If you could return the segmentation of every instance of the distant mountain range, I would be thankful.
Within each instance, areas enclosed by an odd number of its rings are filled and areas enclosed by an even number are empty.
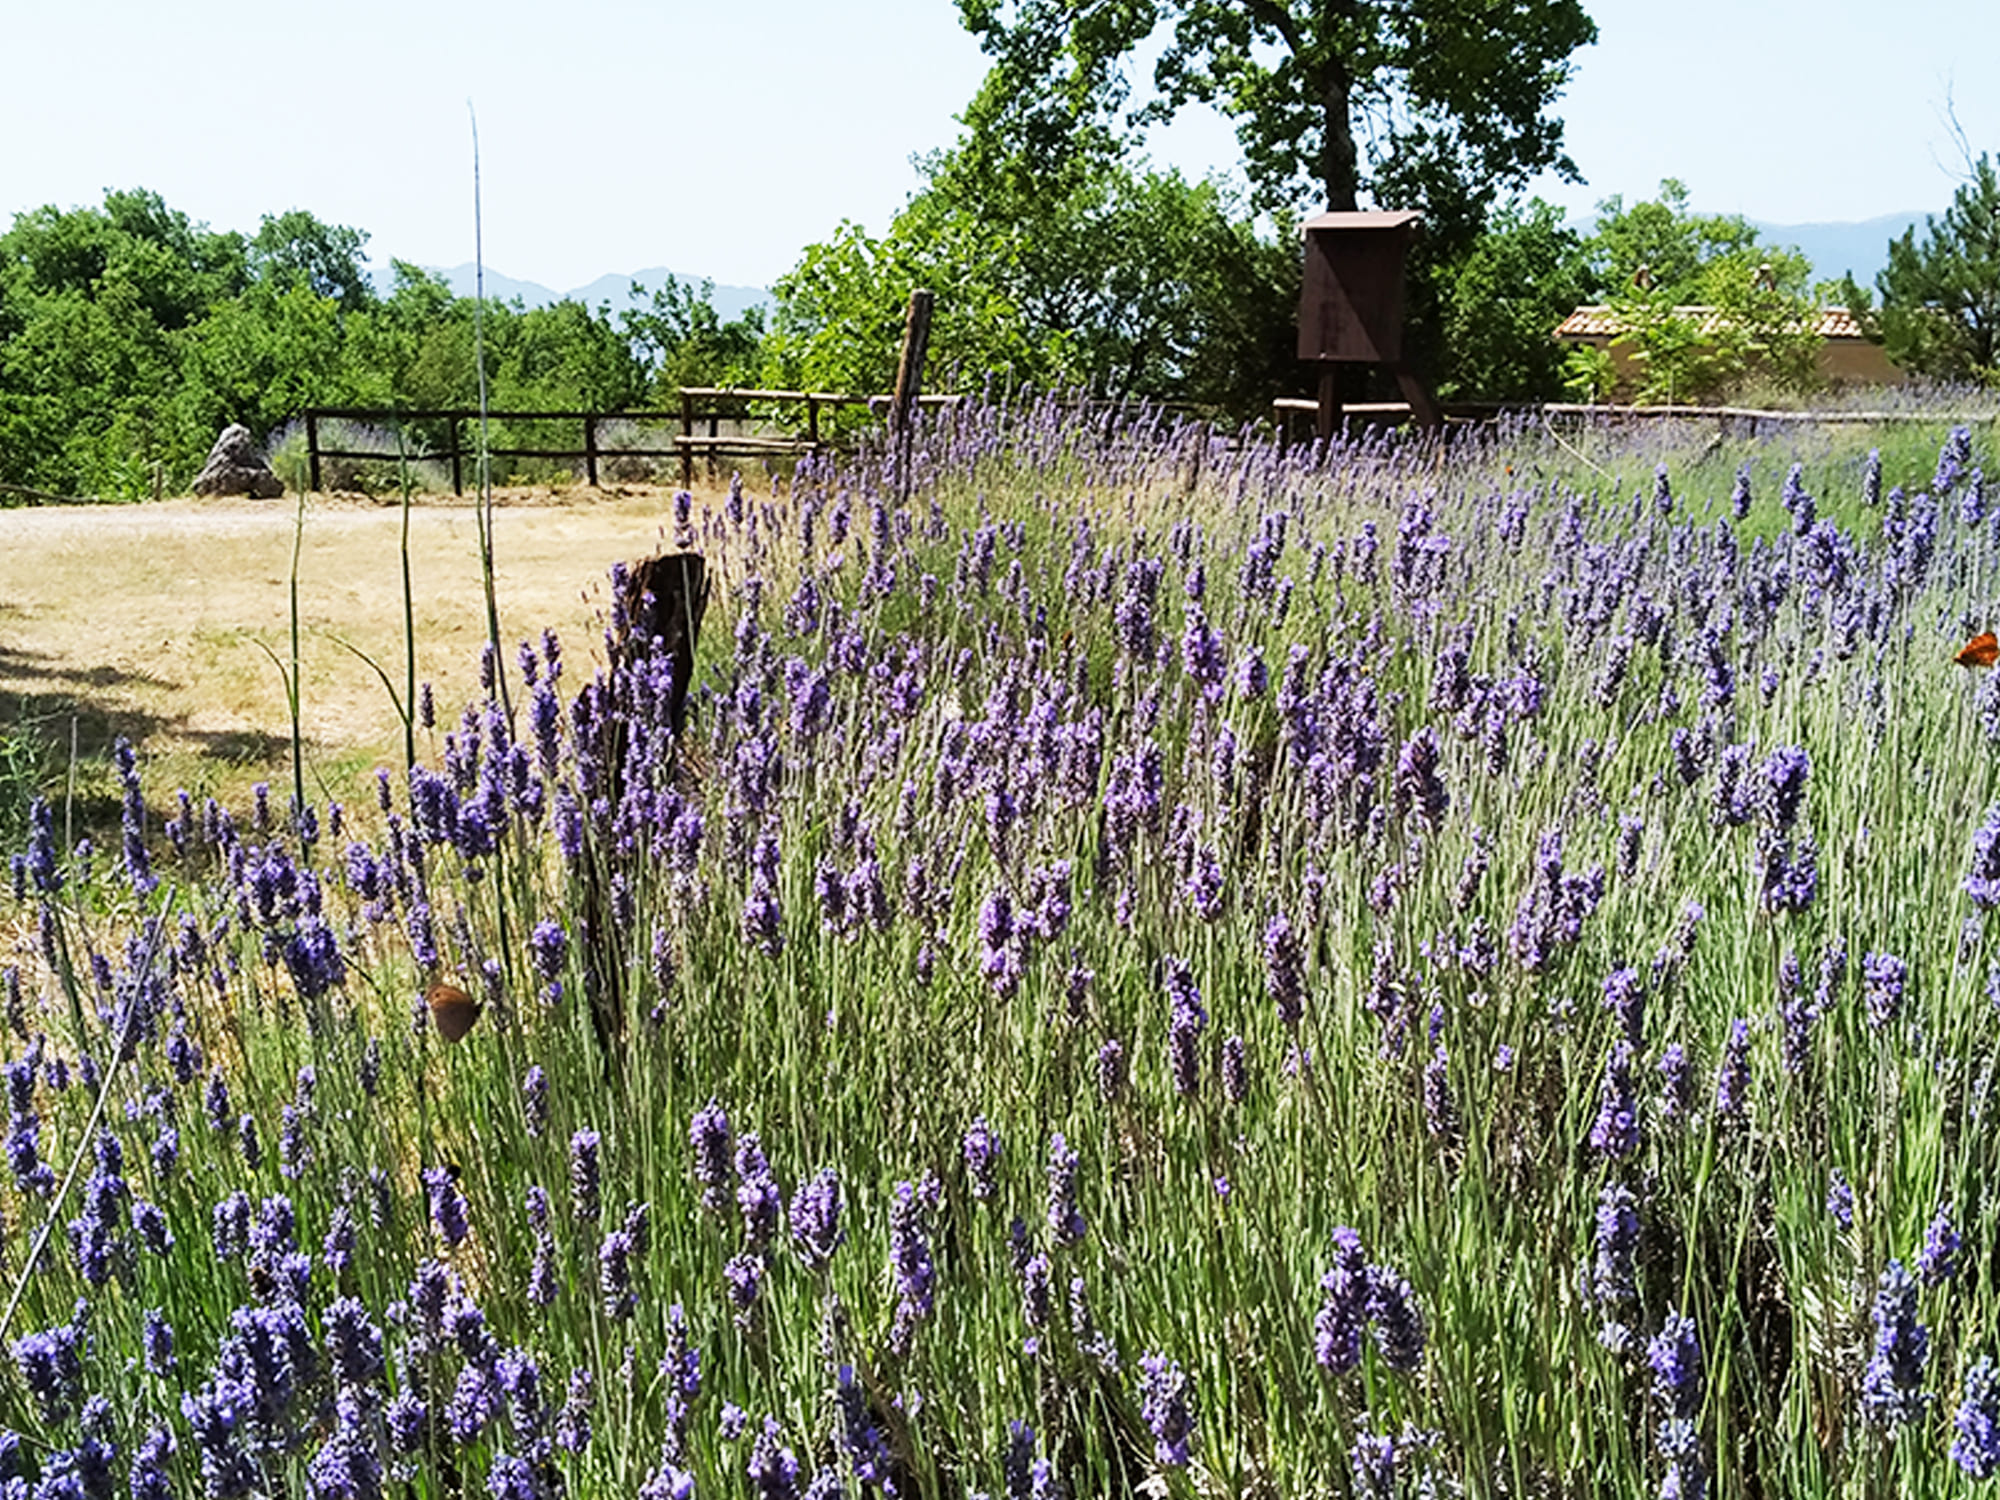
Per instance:
[[[489,266],[484,269],[484,295],[497,301],[521,300],[528,307],[547,306],[563,300],[575,300],[593,308],[608,301],[615,312],[628,306],[645,305],[649,296],[631,297],[635,281],[648,293],[674,279],[698,284],[702,279],[655,267],[626,274],[608,273],[582,286],[559,292],[539,283],[511,278]],[[712,288],[711,301],[721,321],[731,321],[752,306],[770,306],[772,294],[765,288],[718,284]],[[475,288],[475,265],[468,263],[449,268],[424,267],[442,278],[458,296],[473,296]],[[379,287],[387,292],[392,276],[386,268],[375,273]]]
[[[1887,264],[1888,244],[1914,225],[1922,239],[1924,213],[1900,213],[1847,223],[1774,224],[1752,219],[1747,221],[1757,232],[1759,241],[1780,247],[1796,247],[1813,264],[1815,280],[1831,280],[1850,273],[1860,285],[1872,291],[1874,275]]]
[[[1913,225],[1921,227],[1924,214],[1902,212],[1857,222],[1785,224],[1749,219],[1761,242],[1779,247],[1795,247],[1813,264],[1815,280],[1832,280],[1848,273],[1870,290],[1876,273],[1886,264],[1888,243]],[[559,292],[539,283],[515,279],[488,267],[484,276],[486,296],[502,301],[518,299],[531,308],[571,298],[592,307],[608,301],[615,311],[647,300],[630,296],[635,281],[649,292],[671,280],[700,281],[660,266],[626,274],[608,273],[582,286]],[[773,298],[767,288],[719,284],[712,290],[712,303],[722,321],[734,319],[751,307],[770,307]],[[443,277],[456,293],[469,297],[474,291],[475,267],[468,263],[450,268],[426,268]],[[378,281],[386,292],[390,273],[378,272]],[[1588,233],[1588,218],[1576,227]]]

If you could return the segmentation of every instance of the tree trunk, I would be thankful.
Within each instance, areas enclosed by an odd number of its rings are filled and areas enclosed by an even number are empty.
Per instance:
[[[1351,115],[1353,78],[1344,58],[1334,54],[1326,58],[1317,91],[1322,111],[1321,173],[1328,211],[1355,211],[1358,207],[1359,167]],[[1342,3],[1330,6],[1331,14],[1322,18],[1319,29],[1323,38],[1351,15],[1352,4]]]

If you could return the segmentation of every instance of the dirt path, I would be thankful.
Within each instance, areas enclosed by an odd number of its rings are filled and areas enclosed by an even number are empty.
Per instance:
[[[72,743],[85,761],[95,759],[121,733],[141,748],[153,783],[232,792],[257,779],[289,778],[289,721],[282,676],[265,649],[290,660],[289,587],[296,509],[290,498],[273,502],[184,499],[141,505],[0,510],[0,733],[25,729],[55,769],[68,763]],[[346,646],[368,654],[400,686],[404,676],[399,507],[337,497],[314,497],[307,507],[299,570],[303,712],[310,764],[329,787],[349,796],[376,764],[400,763],[401,729],[380,678]],[[601,653],[599,618],[610,564],[659,551],[670,522],[671,491],[633,488],[615,491],[508,493],[495,512],[496,577],[503,639],[512,644],[554,626],[579,676]],[[410,527],[419,677],[435,683],[441,731],[475,690],[485,624],[474,507],[448,498],[427,498],[412,508]]]

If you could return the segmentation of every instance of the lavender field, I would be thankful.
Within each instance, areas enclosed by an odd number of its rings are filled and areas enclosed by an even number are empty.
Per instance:
[[[1495,429],[1278,451],[1136,415],[1088,420],[1053,406],[962,408],[926,431],[907,473],[879,453],[667,520],[716,575],[681,746],[665,732],[666,656],[593,672],[605,643],[539,636],[489,662],[488,700],[446,711],[365,807],[202,806],[124,760],[125,832],[76,849],[62,804],[37,803],[0,912],[5,923],[4,1496],[1206,1496],[1969,1495],[2000,1466],[2000,938],[2000,676],[1952,661],[2000,612],[2000,502],[1983,489],[1987,438],[1941,421],[1840,436]],[[447,1043],[423,994],[442,981],[484,1008],[464,1039]]]

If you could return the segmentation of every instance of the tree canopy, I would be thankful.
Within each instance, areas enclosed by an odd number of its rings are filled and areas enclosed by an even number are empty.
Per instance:
[[[1756,230],[1737,215],[1704,215],[1691,212],[1686,185],[1667,178],[1655,199],[1628,205],[1617,195],[1600,203],[1597,225],[1586,246],[1591,279],[1603,290],[1637,368],[1637,388],[1627,393],[1642,401],[1689,401],[1726,395],[1751,379],[1765,379],[1786,390],[1801,391],[1819,385],[1817,307],[1811,264],[1798,250],[1760,243]],[[1572,371],[1580,395],[1608,395],[1612,371],[1601,351],[1577,350]]]
[[[264,218],[255,235],[211,231],[146,191],[114,191],[92,208],[41,207],[19,214],[0,239],[0,482],[61,494],[131,498],[190,481],[222,426],[239,421],[264,440],[306,405],[464,407],[476,400],[472,303],[417,266],[396,262],[391,289],[378,293],[363,259],[368,234],[295,209]],[[761,356],[761,316],[723,323],[708,304],[709,288],[683,284],[660,290],[652,306],[615,317],[609,307],[487,305],[488,369],[494,407],[628,409],[682,382],[750,378]]]
[[[877,391],[891,384],[909,290],[924,285],[938,296],[929,347],[932,367],[1040,386],[1083,385],[1105,396],[1174,400],[1235,410],[1266,403],[1293,366],[1291,322],[1296,303],[1297,252],[1288,235],[1262,236],[1216,183],[1195,183],[1105,153],[1078,153],[1037,191],[1028,189],[973,136],[925,163],[926,184],[879,239],[850,223],[824,244],[808,247],[798,267],[779,282],[772,355],[778,378],[828,388]]]
[[[1922,240],[1913,227],[1890,243],[1888,263],[1875,279],[1882,303],[1877,315],[1861,290],[1848,283],[1850,301],[1884,341],[1888,357],[1912,372],[1947,379],[1972,379],[1987,383],[2000,382],[2000,178],[1989,155],[1981,154],[1941,218],[1926,218]]]
[[[1209,103],[1235,122],[1246,169],[1262,207],[1295,207],[1314,196],[1334,210],[1354,210],[1365,195],[1384,205],[1427,209],[1433,217],[1477,221],[1497,194],[1521,187],[1543,169],[1575,176],[1552,105],[1571,74],[1571,56],[1596,38],[1596,28],[1577,0],[1521,0],[1498,6],[1483,0],[958,0],[962,19],[995,62],[967,124],[1010,137],[1043,166],[1073,147],[1079,133],[1116,133],[1167,116],[1191,101]],[[1129,113],[1126,65],[1136,50],[1162,32],[1167,38],[1152,75],[1157,97]]]

